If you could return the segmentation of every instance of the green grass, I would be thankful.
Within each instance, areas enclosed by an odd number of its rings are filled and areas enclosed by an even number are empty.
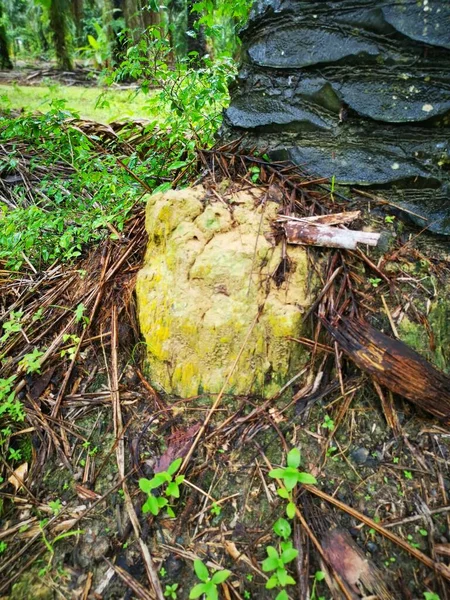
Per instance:
[[[123,118],[150,118],[154,116],[150,108],[145,106],[149,98],[132,90],[122,90],[106,89],[94,87],[90,88],[79,86],[66,86],[59,84],[52,83],[47,86],[21,86],[16,84],[8,85],[0,85],[0,108],[21,109],[46,112],[50,107],[51,100],[63,99],[67,101],[67,108],[79,113],[81,117],[106,123]]]

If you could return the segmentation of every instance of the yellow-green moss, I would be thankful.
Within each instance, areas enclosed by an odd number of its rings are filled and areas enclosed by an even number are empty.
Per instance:
[[[208,197],[204,189],[200,187],[148,197],[146,226],[150,237],[144,266],[139,274],[136,287],[141,328],[147,344],[150,375],[154,383],[168,392],[187,397],[203,393],[218,393],[239,354],[260,306],[264,304],[264,310],[242,352],[236,369],[229,381],[226,392],[238,394],[257,393],[271,396],[303,363],[305,355],[301,346],[286,340],[301,333],[303,307],[309,306],[310,300],[307,288],[307,264],[305,251],[298,246],[289,250],[294,266],[288,282],[277,289],[273,283],[267,297],[267,282],[281,260],[281,249],[271,245],[264,235],[268,233],[277,209],[277,204],[269,204],[263,209],[255,207],[255,196],[240,192],[234,199],[235,212],[240,212],[238,221],[222,203]],[[261,209],[265,213],[261,222]]]

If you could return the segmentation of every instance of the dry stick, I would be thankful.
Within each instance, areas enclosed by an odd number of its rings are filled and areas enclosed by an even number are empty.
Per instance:
[[[434,570],[450,581],[450,568],[441,563],[437,563],[420,551],[412,547],[401,538],[370,518],[319,489],[310,485],[304,484],[304,488],[313,494],[325,500],[364,523],[391,541],[399,546],[415,558],[431,569]]]
[[[122,568],[112,563],[105,557],[103,558],[110,568],[112,568],[115,572],[126,585],[131,588],[138,598],[142,600],[155,600],[155,595],[149,591],[144,588],[141,584]]]
[[[207,414],[204,422],[196,436],[180,468],[180,473],[185,470],[200,439],[204,433],[209,422],[212,416],[219,405],[223,397],[229,381],[236,368],[248,341],[262,313],[263,305],[261,305],[258,310],[257,314],[248,330],[248,331],[237,356],[216,399]]]
[[[386,529],[407,524],[421,520],[425,518],[423,514],[415,515],[405,518],[398,521],[394,522],[385,523],[384,526]],[[450,506],[446,506],[436,509],[430,510],[431,515],[443,513],[450,513]]]
[[[57,416],[61,403],[75,364],[81,347],[88,329],[88,327],[85,327],[82,332],[69,366],[59,390],[51,415],[53,417]],[[110,252],[104,261],[104,256],[102,256],[103,265],[99,283],[97,287],[98,293],[97,291],[95,302],[90,314],[89,323],[92,323],[97,308],[100,302],[103,291],[104,278],[109,259]]]
[[[112,326],[111,335],[111,396],[113,407],[114,426],[117,443],[116,452],[119,475],[123,478],[125,470],[125,447],[123,435],[123,424],[120,401],[118,373],[118,357],[117,353],[118,343],[118,336],[117,332],[118,326],[117,308],[115,303],[112,308],[111,319]],[[138,542],[150,585],[154,588],[157,600],[164,600],[164,596],[154,564],[148,548],[140,536],[140,527],[139,523],[126,482],[124,480],[122,488],[124,492],[126,506],[133,528],[135,536]]]

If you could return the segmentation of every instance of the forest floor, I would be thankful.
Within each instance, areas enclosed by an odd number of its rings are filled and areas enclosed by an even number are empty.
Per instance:
[[[65,101],[65,108],[79,114],[81,118],[107,123],[116,120],[138,118],[154,118],[154,111],[149,105],[149,96],[140,93],[137,85],[133,83],[113,86],[103,86],[97,72],[81,67],[74,71],[65,73],[58,70],[50,63],[43,62],[29,66],[24,64],[16,66],[14,70],[0,72],[0,107],[4,109],[38,111],[45,112],[51,107],[51,103],[60,100]]]
[[[443,367],[449,351],[440,345],[441,333],[432,317],[437,305],[449,315],[450,257],[445,244],[385,211],[386,207],[355,193],[346,201],[347,190],[325,190],[303,174],[273,164],[262,168],[259,161],[261,187],[277,186],[286,204],[295,205],[299,215],[357,209],[363,211],[358,225],[387,233],[381,247],[361,252],[310,249],[310,258],[318,272],[317,303],[309,318],[311,338],[300,340],[311,351],[304,379],[293,382],[268,402],[254,397],[226,398],[212,413],[210,397],[172,398],[157,392],[145,375],[145,353],[137,322],[133,287],[146,247],[144,206],[138,204],[118,239],[105,239],[69,267],[56,262],[41,272],[24,265],[19,272],[0,271],[2,323],[21,311],[21,325],[2,341],[2,378],[19,373],[12,386],[26,407],[27,419],[2,448],[0,597],[10,600],[156,598],[187,599],[198,581],[192,568],[194,559],[201,559],[210,571],[228,568],[232,573],[218,588],[223,599],[266,600],[282,590],[266,590],[269,573],[261,568],[269,546],[280,548],[280,530],[299,552],[288,566],[297,583],[287,587],[290,599],[359,598],[448,600],[449,569],[444,566],[450,550],[450,428],[408,402],[373,385],[370,377],[344,358],[317,317],[338,306],[353,307],[373,325],[394,337],[400,334],[432,361]],[[175,515],[142,513],[145,498],[138,481],[166,469],[178,457],[186,459],[180,497],[172,501]],[[198,155],[204,183],[227,203],[232,197],[223,194],[219,179],[226,176],[238,187],[247,185],[256,159],[218,150]],[[294,446],[302,450],[301,470],[313,474],[318,483],[294,490],[297,513],[291,528],[278,520],[286,517],[286,503],[277,493],[280,484],[268,475],[272,466],[285,466],[287,451]],[[47,347],[38,371],[28,376],[17,365],[38,345]],[[6,450],[21,451],[22,460],[13,469],[6,458]],[[208,415],[212,418],[204,432],[201,427]]]

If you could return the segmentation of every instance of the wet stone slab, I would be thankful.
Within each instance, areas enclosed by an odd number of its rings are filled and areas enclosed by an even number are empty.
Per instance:
[[[423,216],[418,222],[433,231],[450,235],[450,2],[443,0],[393,0],[389,2],[359,0],[334,2],[287,0],[262,0],[255,2],[249,23],[242,33],[243,59],[239,74],[231,93],[231,102],[226,114],[223,134],[227,139],[246,133],[242,145],[264,149],[275,159],[286,159],[302,165],[314,175],[332,177],[339,183],[372,187],[387,199]]]

